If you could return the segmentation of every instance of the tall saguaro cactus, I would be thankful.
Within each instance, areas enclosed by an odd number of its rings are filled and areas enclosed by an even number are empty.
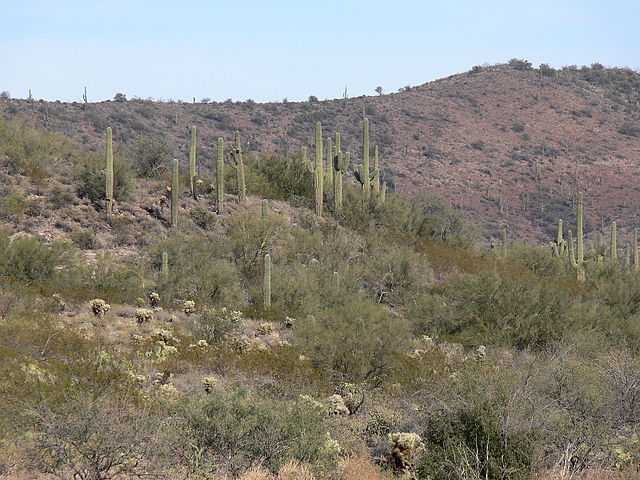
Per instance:
[[[332,166],[334,170],[334,206],[336,213],[342,209],[343,201],[343,175],[346,173],[350,163],[350,153],[343,154],[341,150],[341,137],[339,133],[336,133],[335,148],[335,154],[333,158]]]
[[[361,184],[363,193],[363,205],[368,206],[370,202],[371,194],[371,182],[375,180],[377,176],[375,170],[372,175],[370,168],[369,156],[370,152],[369,139],[369,123],[368,118],[364,118],[363,123],[363,164],[354,170],[354,175],[357,181]]]
[[[364,200],[366,203],[370,197],[370,191],[371,187],[370,182],[369,153],[370,155],[369,136],[369,121],[366,117],[363,122],[363,161],[362,174],[363,178]]]
[[[584,256],[583,222],[583,193],[579,191],[577,199],[577,248],[577,256],[574,254],[572,232],[569,230],[568,251],[571,265],[576,271],[578,282],[584,282],[586,278]]]
[[[634,227],[633,234],[632,245],[633,253],[633,257],[634,269],[636,272],[640,270],[640,259],[638,247],[638,229]]]
[[[331,137],[328,137],[326,143],[326,161],[325,176],[325,180],[327,187],[326,189],[328,197],[331,198],[331,195],[335,196],[334,179],[333,158],[334,160],[334,148],[333,143]]]
[[[171,227],[177,227],[178,219],[179,186],[179,164],[177,159],[173,159],[173,163],[171,185]]]
[[[610,251],[610,258],[611,262],[617,262],[617,225],[615,221],[611,225]]]
[[[217,213],[220,214],[222,213],[224,206],[224,142],[223,138],[219,137],[217,141],[217,147],[216,178],[216,183],[217,205]]]
[[[374,185],[373,187],[375,192],[378,194],[380,193],[380,181],[379,158],[379,152],[377,144],[374,148],[374,170],[375,174]]]
[[[114,194],[114,171],[113,158],[112,135],[112,128],[107,126],[106,133],[107,148],[106,163],[106,183],[105,187],[106,209],[107,214],[113,214]]]
[[[195,200],[197,199],[196,184],[196,176],[197,172],[196,163],[196,127],[192,125],[191,130],[191,139],[189,161],[189,170],[190,184],[191,194]]]
[[[263,287],[263,291],[264,309],[266,310],[271,307],[271,258],[269,253],[264,256],[264,268]]]
[[[247,198],[246,195],[246,189],[243,156],[242,147],[240,139],[240,132],[235,130],[234,137],[234,141],[232,145],[230,154],[227,157],[229,165],[236,170],[236,175],[238,192],[239,202],[245,202]]]
[[[161,275],[163,279],[167,278],[169,273],[168,260],[168,253],[163,251],[162,255],[161,270]]]
[[[321,216],[323,212],[323,192],[324,180],[323,157],[323,149],[322,126],[320,122],[317,122],[315,126],[315,192],[316,214]]]

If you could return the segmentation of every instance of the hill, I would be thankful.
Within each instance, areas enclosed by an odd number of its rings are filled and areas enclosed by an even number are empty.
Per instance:
[[[1,101],[9,118],[20,117],[32,124],[67,134],[95,152],[104,148],[104,128],[110,124],[123,154],[143,136],[158,136],[168,139],[174,155],[186,163],[189,125],[199,127],[199,147],[204,170],[213,166],[215,140],[219,135],[229,139],[237,128],[251,143],[251,152],[268,151],[290,155],[303,146],[312,147],[313,123],[322,121],[326,134],[341,132],[344,150],[350,150],[356,163],[361,159],[361,119],[364,110],[371,121],[372,144],[379,145],[384,173],[389,185],[407,193],[430,192],[443,196],[484,228],[488,239],[506,225],[512,238],[547,241],[556,218],[571,216],[576,189],[585,191],[588,228],[601,230],[613,220],[618,220],[624,237],[639,220],[634,206],[640,199],[639,187],[629,180],[637,174],[640,151],[640,75],[631,70],[597,66],[555,70],[544,66],[534,70],[524,61],[512,60],[509,64],[474,68],[470,71],[391,94],[335,100],[259,104],[251,101],[212,103],[157,102],[144,100],[114,101],[87,104],[15,100]]]

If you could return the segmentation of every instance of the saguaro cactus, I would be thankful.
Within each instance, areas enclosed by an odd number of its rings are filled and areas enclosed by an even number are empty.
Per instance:
[[[371,173],[370,169],[369,156],[370,151],[369,142],[369,123],[368,118],[364,118],[363,125],[363,164],[354,170],[354,176],[361,185],[363,190],[363,205],[369,205],[371,194],[371,181],[376,180],[376,172]]]
[[[558,218],[558,228],[557,233],[556,242],[550,242],[555,256],[565,256],[567,253],[567,244],[563,237],[563,220]]]
[[[246,195],[246,190],[244,170],[243,155],[239,131],[235,131],[234,136],[234,142],[232,145],[230,154],[227,155],[227,159],[230,166],[236,170],[236,175],[238,192],[239,202],[245,202],[247,198]]]
[[[106,209],[107,214],[113,214],[114,194],[114,172],[113,159],[112,136],[112,128],[107,126],[106,133],[107,148],[106,165],[106,183],[105,187]]]
[[[578,282],[584,282],[586,277],[585,269],[584,254],[583,223],[583,196],[582,192],[579,192],[577,198],[577,255],[574,254],[572,232],[569,230],[568,251],[571,265],[576,271]]]
[[[507,253],[507,232],[506,228],[503,228],[502,231],[502,246],[501,244],[502,249],[502,253],[503,257],[506,257]]]
[[[168,255],[167,251],[162,253],[161,274],[162,278],[167,278],[169,272],[168,259]]]
[[[271,307],[271,258],[269,253],[264,256],[264,266],[263,289],[264,309],[266,310]]]
[[[335,155],[333,159],[334,179],[334,201],[335,211],[337,212],[342,209],[343,201],[343,175],[346,173],[350,163],[350,153],[343,154],[341,150],[341,136],[337,132],[336,136],[335,151]]]
[[[323,211],[323,190],[324,180],[323,157],[323,149],[322,126],[320,122],[317,122],[315,126],[315,189],[316,215],[322,215]]]
[[[171,189],[171,227],[177,227],[178,219],[179,188],[179,164],[177,159],[174,159],[173,162],[172,174]]]
[[[640,269],[640,260],[638,246],[638,229],[634,227],[633,234],[632,246],[633,252],[634,271],[639,271]]]
[[[268,201],[267,199],[263,199],[261,203],[261,216],[263,220],[267,218],[269,210],[268,209]]]
[[[370,152],[369,139],[369,121],[366,117],[363,122],[363,163],[362,172],[363,180],[364,198],[365,202],[369,200],[370,196],[370,179],[369,156]]]
[[[222,213],[224,206],[224,142],[223,138],[219,137],[217,141],[217,147],[216,178],[217,209],[218,214]]]
[[[628,270],[629,269],[631,265],[631,247],[629,243],[627,243],[629,242],[625,243],[625,266]]]
[[[333,180],[334,174],[333,164],[334,154],[334,150],[333,143],[331,137],[328,137],[326,143],[327,143],[326,150],[326,159],[325,180],[327,187],[326,191],[328,196],[328,201],[332,194],[335,196],[334,179]]]
[[[611,225],[610,251],[610,258],[611,262],[617,262],[617,225],[615,221]]]
[[[192,125],[191,130],[191,142],[190,146],[189,167],[190,186],[192,198],[197,199],[196,184],[196,176],[197,172],[196,163],[196,127]]]
[[[374,191],[379,194],[381,188],[380,183],[379,157],[379,152],[377,144],[374,148],[374,170],[375,174],[374,185]]]

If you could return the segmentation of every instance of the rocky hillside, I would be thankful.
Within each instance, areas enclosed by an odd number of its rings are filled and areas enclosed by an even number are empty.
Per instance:
[[[0,104],[8,118],[23,117],[30,123],[66,134],[93,150],[103,150],[105,126],[112,126],[123,155],[144,136],[160,136],[170,139],[174,155],[186,163],[190,125],[198,125],[201,162],[213,166],[215,140],[219,135],[229,139],[236,128],[251,141],[251,150],[293,154],[303,145],[312,147],[313,123],[321,121],[326,133],[341,132],[344,149],[351,151],[356,165],[361,159],[361,119],[364,112],[371,120],[372,143],[379,145],[384,172],[389,184],[405,192],[431,191],[442,195],[485,229],[487,238],[506,226],[512,236],[527,240],[546,241],[558,216],[571,221],[574,195],[578,189],[585,192],[587,230],[605,229],[611,220],[618,220],[623,241],[639,220],[635,207],[640,199],[640,188],[631,180],[638,171],[640,158],[640,74],[628,69],[606,69],[601,66],[532,69],[526,62],[513,60],[504,66],[474,67],[471,71],[386,95],[333,100],[258,104],[252,101],[212,103],[158,102],[138,99],[85,104],[3,99]]]

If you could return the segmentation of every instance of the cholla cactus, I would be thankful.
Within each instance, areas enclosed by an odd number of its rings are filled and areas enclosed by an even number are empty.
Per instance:
[[[480,345],[476,350],[475,355],[476,353],[476,360],[480,361],[484,361],[484,360],[486,356],[486,349],[485,345]]]
[[[295,325],[296,321],[296,319],[292,317],[286,316],[285,315],[284,323],[287,328],[291,328]]]
[[[104,300],[100,299],[94,299],[90,301],[90,308],[93,314],[99,318],[105,315],[109,311],[111,307]]]
[[[140,308],[136,310],[135,315],[137,322],[140,323],[150,322],[153,318],[153,310],[144,308]]]
[[[188,315],[192,314],[196,312],[196,306],[194,301],[188,300],[183,303],[183,312]]]
[[[149,302],[152,307],[156,307],[158,306],[160,301],[160,297],[158,293],[156,292],[151,292],[149,295]]]
[[[348,415],[350,412],[345,403],[344,399],[338,394],[335,394],[330,396],[327,400],[328,414],[331,415]]]
[[[365,401],[364,391],[353,383],[341,383],[335,388],[334,393],[340,396],[343,400],[345,406],[351,415],[355,414]]]
[[[421,438],[418,434],[414,433],[397,432],[388,435],[388,441],[391,452],[389,458],[389,463],[392,469],[397,471],[406,472],[413,470],[414,464],[417,457],[418,453],[424,449],[424,445]]]
[[[217,380],[213,377],[204,377],[202,381],[202,384],[205,392],[208,394],[214,389],[217,383]]]
[[[271,334],[274,330],[274,326],[273,323],[269,322],[262,322],[258,327],[255,333],[259,336],[263,336]]]

